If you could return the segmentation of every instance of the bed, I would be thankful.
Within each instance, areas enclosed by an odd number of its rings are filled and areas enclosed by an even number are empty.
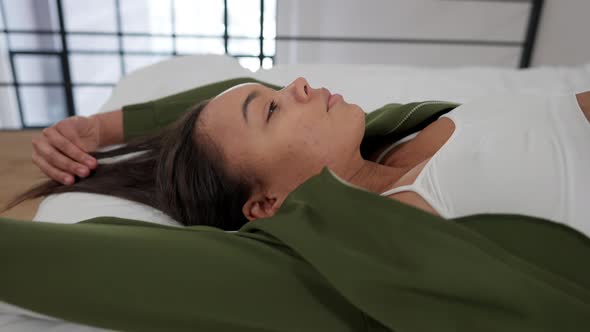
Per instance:
[[[99,113],[120,108],[124,105],[158,98],[197,86],[229,78],[248,76],[271,83],[286,85],[298,76],[304,76],[313,87],[326,86],[334,93],[341,93],[347,101],[359,104],[367,113],[389,102],[403,103],[424,100],[443,100],[463,103],[480,96],[505,92],[568,94],[590,90],[590,64],[568,67],[541,67],[523,70],[491,66],[457,66],[450,68],[415,66],[351,64],[303,64],[277,65],[269,70],[260,70],[253,73],[241,67],[236,59],[223,55],[194,55],[170,59],[138,70],[124,77],[116,86],[107,102],[101,106]],[[67,193],[47,197],[42,201],[33,220],[37,222],[70,223],[105,215],[123,218],[137,219],[166,226],[182,227],[178,222],[150,207],[109,196],[79,193]],[[0,331],[103,331],[101,329],[68,322],[0,302]],[[519,43],[515,62],[524,68],[529,64],[539,17],[541,1],[532,1],[535,5],[527,22],[526,39]],[[294,41],[318,42],[330,42],[329,38],[307,38],[277,36],[286,48]],[[372,86],[387,86],[387,89],[366,89]],[[367,40],[355,40],[362,43]]]
[[[368,112],[386,103],[394,101],[403,103],[418,100],[433,99],[463,102],[486,94],[513,91],[566,94],[584,91],[590,89],[590,65],[574,67],[545,67],[525,70],[505,69],[489,67],[466,67],[442,69],[418,67],[375,65],[286,65],[252,73],[241,67],[235,59],[227,56],[202,55],[177,58],[159,63],[137,71],[120,81],[110,99],[100,108],[101,112],[117,109],[124,105],[160,97],[203,84],[239,76],[251,76],[264,81],[279,84],[286,84],[298,76],[305,76],[312,86],[327,86],[334,92],[341,93],[347,100],[358,104]],[[43,200],[34,218],[38,222],[76,223],[81,220],[106,215],[143,220],[164,225],[181,227],[179,223],[153,208],[113,197],[92,194],[69,193],[50,196]],[[41,330],[72,331],[92,331],[96,329],[57,320],[1,302],[0,307],[0,331],[28,331]],[[388,86],[387,90],[365,88],[372,86]]]

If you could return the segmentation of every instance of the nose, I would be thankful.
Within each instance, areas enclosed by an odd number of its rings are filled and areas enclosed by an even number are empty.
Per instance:
[[[304,77],[300,77],[298,78],[292,82],[291,87],[290,87],[295,97],[298,102],[306,102],[310,99],[311,95],[311,91],[312,89],[309,85],[309,84]]]

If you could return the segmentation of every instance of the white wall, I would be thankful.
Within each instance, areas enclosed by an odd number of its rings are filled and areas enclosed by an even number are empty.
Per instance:
[[[499,46],[422,43],[314,41],[277,41],[276,61],[280,64],[306,63],[391,64],[447,67],[451,66],[482,65],[513,67],[518,66],[521,49],[518,44],[524,40],[530,5],[522,2],[458,1],[424,0],[373,0],[369,1],[355,0],[279,0],[277,10],[277,35],[293,37],[323,37],[376,39],[467,40],[511,42],[516,44]]]
[[[537,42],[532,61],[532,66],[549,65],[574,65],[590,63],[590,0],[545,0],[545,5],[537,38]]]
[[[283,36],[314,36],[382,38],[433,38],[523,41],[526,33],[530,3],[507,0],[502,2],[456,0],[452,1],[431,0],[278,0],[277,34]],[[521,49],[517,47],[500,47],[354,43],[301,41],[278,41],[276,61],[280,64],[309,63],[369,63],[429,66],[441,66],[484,65],[518,67]],[[575,65],[590,63],[590,0],[545,0],[544,7],[532,60],[532,66],[551,65]]]

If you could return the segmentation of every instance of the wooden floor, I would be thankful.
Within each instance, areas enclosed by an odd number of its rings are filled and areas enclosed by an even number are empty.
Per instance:
[[[31,153],[32,149],[31,140],[33,136],[39,134],[40,130],[24,130],[22,131],[0,131],[0,210],[17,194],[22,192],[33,185],[47,179],[44,175],[31,161]],[[31,220],[35,214],[41,199],[34,200],[25,202],[5,212],[0,213],[0,217],[3,217],[26,220]]]

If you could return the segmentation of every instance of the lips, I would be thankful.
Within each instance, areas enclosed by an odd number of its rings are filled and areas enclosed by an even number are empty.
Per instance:
[[[329,108],[329,101],[331,96],[332,96],[331,92],[327,89],[326,88],[322,88],[323,92],[324,96],[325,94],[326,106],[326,112],[328,112]]]
[[[328,109],[329,109],[335,105],[335,104],[343,99],[342,95],[338,94],[334,94],[330,96],[328,100]]]
[[[342,96],[339,94],[331,94],[331,93],[328,89],[324,88],[322,88],[322,91],[325,96],[326,104],[326,112],[328,112],[331,107],[339,100],[337,99],[342,99]]]

